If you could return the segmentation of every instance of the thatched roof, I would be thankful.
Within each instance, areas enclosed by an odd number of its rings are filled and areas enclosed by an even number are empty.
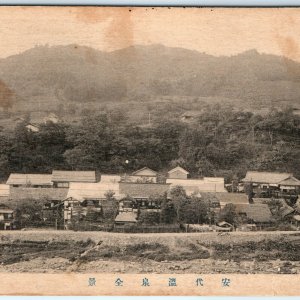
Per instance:
[[[238,213],[245,213],[247,217],[255,222],[260,223],[267,223],[271,221],[272,214],[267,204],[239,204],[241,205],[236,205],[236,209]]]

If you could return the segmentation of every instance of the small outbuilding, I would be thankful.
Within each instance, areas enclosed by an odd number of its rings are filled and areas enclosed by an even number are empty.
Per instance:
[[[137,213],[132,211],[125,211],[123,212],[119,212],[115,219],[115,223],[118,225],[133,224],[137,223]]]
[[[183,167],[178,166],[172,169],[173,170],[168,171],[168,178],[175,179],[187,179],[189,175],[189,172],[182,168]]]

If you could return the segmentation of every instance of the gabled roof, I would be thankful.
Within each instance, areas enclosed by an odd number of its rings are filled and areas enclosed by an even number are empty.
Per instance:
[[[226,204],[230,203],[235,204],[249,204],[248,196],[246,194],[242,193],[216,193],[215,196],[220,202],[220,204]]]
[[[142,168],[132,173],[132,175],[139,176],[156,176],[157,174],[158,173],[153,170],[147,167],[143,167],[145,168]]]
[[[176,167],[171,170],[167,172],[169,173],[168,174],[178,171],[179,171],[187,175],[190,173],[181,167],[179,166]]]
[[[292,176],[288,177],[290,178],[285,179],[278,183],[281,185],[286,186],[300,186],[300,180],[299,180],[296,178]]]
[[[240,205],[236,205],[236,211],[239,213],[245,213],[249,219],[259,223],[266,223],[271,221],[272,214],[267,204],[238,204]]]
[[[10,175],[6,183],[6,184],[11,185],[41,185],[50,186],[54,184],[51,181],[52,175],[50,174],[26,174],[12,173],[14,174],[10,174]]]
[[[52,181],[55,182],[92,182],[90,183],[96,182],[96,176],[95,171],[66,171],[54,170],[52,173]]]
[[[244,182],[251,182],[260,183],[279,184],[279,183],[292,177],[293,177],[293,175],[289,173],[266,172],[253,171],[248,171],[245,178],[241,180]]]
[[[88,199],[102,199],[106,198],[106,193],[112,191],[110,192],[114,192],[114,196],[117,200],[125,196],[120,194],[119,185],[119,183],[105,182],[100,181],[102,182],[92,183],[80,183],[74,182],[70,183],[70,186],[68,191],[67,198],[73,198],[73,199],[81,202]]]
[[[233,227],[233,225],[225,221],[222,221],[217,224],[217,225],[221,227],[225,227],[223,226],[229,227]]]
[[[116,222],[122,222],[126,223],[127,222],[132,223],[136,223],[137,221],[137,214],[134,212],[121,212],[116,216],[115,221]]]
[[[132,197],[141,198],[149,198],[150,196],[161,195],[162,195],[169,190],[170,185],[169,184],[149,183],[143,183],[125,182],[121,182],[120,185],[120,193],[126,195],[128,195]]]

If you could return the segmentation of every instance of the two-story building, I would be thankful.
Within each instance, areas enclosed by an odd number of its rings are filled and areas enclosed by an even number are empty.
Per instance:
[[[300,190],[300,181],[296,178],[290,173],[269,172],[251,171],[247,171],[245,178],[241,180],[245,184],[252,184],[253,192],[257,194],[261,194],[266,193],[268,197],[273,196],[277,197],[281,197],[287,194],[298,194]]]
[[[96,181],[96,175],[95,171],[69,171],[57,170],[53,170],[51,180],[52,182],[54,187],[59,188],[69,188],[71,182],[72,183],[78,182],[83,183],[95,183]]]

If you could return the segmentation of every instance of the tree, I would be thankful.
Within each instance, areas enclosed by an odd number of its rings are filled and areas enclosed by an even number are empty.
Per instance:
[[[170,201],[166,199],[164,199],[161,204],[160,223],[168,224],[172,224],[176,222],[177,217],[175,207],[174,209],[174,204]]]
[[[44,225],[43,215],[43,211],[46,200],[40,199],[38,200],[29,199],[25,200],[22,200],[22,202],[17,204],[15,211],[14,219],[15,219],[16,226],[21,228],[24,227],[39,227],[43,225]]]
[[[103,217],[105,220],[109,220],[113,221],[117,215],[119,207],[118,203],[114,195],[116,194],[112,191],[107,191],[109,192],[106,192],[105,196],[107,204],[106,207],[103,208]]]
[[[244,186],[244,190],[248,197],[248,200],[250,204],[254,203],[253,200],[254,195],[255,195],[253,191],[253,186],[252,182],[248,183],[245,183]]]
[[[156,211],[149,211],[141,210],[138,219],[138,223],[150,225],[158,225],[160,221],[160,213]]]
[[[208,223],[209,217],[209,209],[208,204],[203,201],[195,196],[190,199],[183,205],[182,205],[180,213],[181,216],[181,220],[185,223],[190,224],[199,224]]]
[[[238,219],[238,215],[236,212],[236,208],[234,204],[228,203],[230,204],[226,204],[223,209],[220,210],[219,217],[218,216],[219,221],[225,221],[233,225],[237,225],[239,223]]]
[[[177,221],[180,222],[182,221],[182,216],[181,214],[183,206],[185,206],[188,200],[188,198],[184,189],[182,186],[174,186],[170,191],[170,195],[172,202],[174,206],[175,212],[176,210]]]

